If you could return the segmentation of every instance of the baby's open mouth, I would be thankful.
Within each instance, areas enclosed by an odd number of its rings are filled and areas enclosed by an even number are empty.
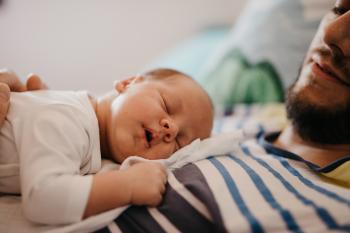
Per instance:
[[[148,143],[149,143],[149,145],[152,140],[153,136],[152,137],[152,132],[147,129],[145,129],[145,136]]]

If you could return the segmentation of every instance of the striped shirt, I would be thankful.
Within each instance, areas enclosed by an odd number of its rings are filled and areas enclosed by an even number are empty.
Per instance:
[[[234,153],[206,159],[185,166],[175,171],[170,175],[163,201],[158,207],[152,208],[135,206],[131,207],[112,223],[96,232],[350,232],[350,189],[337,184],[322,174],[328,172],[314,166],[306,161],[299,159],[297,155],[275,148],[269,141],[279,134],[269,132],[278,130],[285,125],[284,114],[275,108],[273,117],[267,114],[264,120],[264,112],[267,108],[255,107],[239,107],[225,117],[218,120],[215,125],[215,132],[223,132],[238,128],[244,129],[248,138],[240,144],[240,150]],[[343,165],[349,162],[349,156],[341,161],[332,164],[326,169],[334,171]]]

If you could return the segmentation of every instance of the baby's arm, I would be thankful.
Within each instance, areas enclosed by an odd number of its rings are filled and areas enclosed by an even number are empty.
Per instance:
[[[167,174],[163,165],[156,163],[138,163],[125,170],[118,170],[94,175],[91,189],[87,205],[84,214],[84,218],[100,213],[107,210],[130,204],[139,205],[145,205],[156,206],[161,202],[163,194],[165,190],[165,186],[167,179]]]

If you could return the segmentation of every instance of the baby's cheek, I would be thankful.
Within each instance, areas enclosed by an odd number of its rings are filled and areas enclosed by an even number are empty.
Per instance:
[[[143,156],[144,158],[153,160],[162,159],[166,159],[170,157],[175,151],[174,152],[175,147],[174,144],[170,143],[162,144],[160,144],[156,146],[155,146],[148,151],[145,156]]]

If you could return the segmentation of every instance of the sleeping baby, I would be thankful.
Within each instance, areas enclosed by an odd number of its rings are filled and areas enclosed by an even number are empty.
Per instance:
[[[36,91],[11,94],[9,111],[0,133],[0,193],[21,194],[24,213],[26,217],[35,222],[47,224],[64,224],[76,222],[93,215],[115,208],[130,204],[155,206],[161,202],[167,179],[165,167],[157,163],[138,163],[125,170],[117,170],[96,174],[101,167],[101,158],[107,158],[121,164],[128,157],[136,155],[148,159],[160,159],[167,158],[176,151],[198,138],[207,138],[211,132],[213,117],[213,107],[207,94],[195,81],[183,73],[169,69],[158,69],[116,82],[112,91],[99,98],[95,98],[84,92],[60,91]]]

